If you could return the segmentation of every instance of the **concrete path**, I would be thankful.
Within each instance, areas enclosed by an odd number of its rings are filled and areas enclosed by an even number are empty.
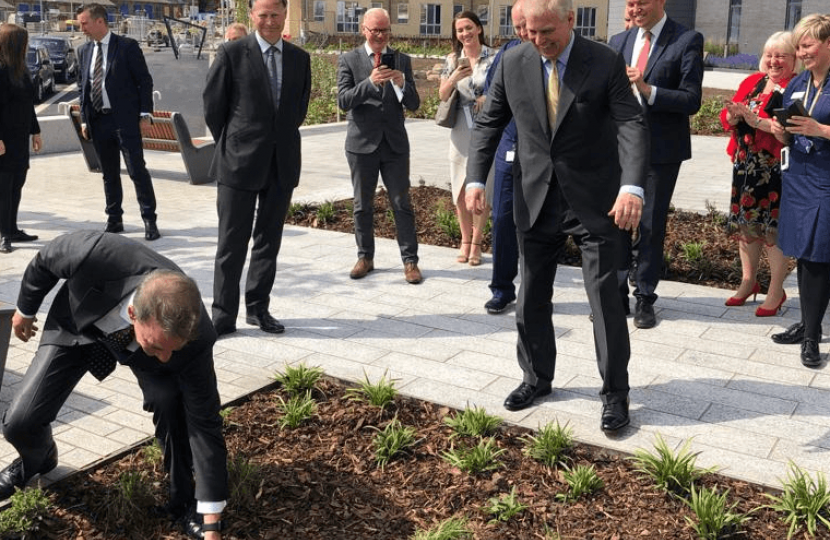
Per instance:
[[[269,336],[238,321],[239,333],[217,343],[214,357],[224,403],[263,387],[289,362],[323,367],[328,374],[351,380],[376,379],[388,371],[404,394],[456,407],[480,405],[510,421],[533,428],[555,420],[573,427],[578,440],[628,452],[651,447],[658,432],[675,448],[689,438],[702,466],[719,466],[726,475],[776,486],[791,459],[809,471],[830,472],[830,375],[826,366],[812,371],[799,365],[799,347],[774,345],[768,336],[798,319],[798,295],[792,278],[786,286],[789,297],[781,316],[763,319],[754,318],[755,302],[740,308],[723,307],[729,291],[672,282],[661,283],[657,328],[643,331],[631,327],[632,425],[615,438],[608,438],[599,430],[599,385],[588,306],[579,269],[564,267],[557,272],[554,319],[559,349],[554,394],[529,410],[510,414],[500,404],[521,379],[515,356],[516,331],[513,311],[500,316],[488,316],[481,307],[489,297],[490,256],[477,268],[456,264],[454,250],[422,245],[420,253],[425,282],[416,286],[405,284],[395,241],[379,240],[375,272],[359,282],[347,278],[356,253],[352,235],[287,226],[272,301],[273,312],[288,326],[285,335]],[[43,240],[0,257],[0,301],[14,304],[23,269],[44,242],[68,231],[103,227],[103,197],[100,176],[87,172],[79,153],[34,157],[22,201],[21,226]],[[147,438],[152,432],[151,417],[141,411],[141,393],[129,370],[121,367],[102,384],[87,375],[69,399],[53,428],[60,452],[60,467],[48,476],[53,480],[92,465]],[[211,301],[216,231],[215,186],[189,186],[179,155],[151,152],[146,155],[159,199],[159,223],[163,237],[152,246],[181,265],[199,284],[207,304]],[[322,201],[351,196],[343,149],[345,130],[343,124],[304,130],[304,170],[296,200]],[[723,138],[694,138],[694,159],[683,166],[674,204],[681,208],[705,211],[707,200],[723,210],[728,202],[730,171]],[[410,122],[413,182],[446,185],[448,132],[429,122]],[[8,406],[38,344],[13,340],[0,393],[0,412]],[[125,180],[126,235],[141,240],[143,232],[130,182]],[[12,447],[0,440],[0,467],[16,457]]]

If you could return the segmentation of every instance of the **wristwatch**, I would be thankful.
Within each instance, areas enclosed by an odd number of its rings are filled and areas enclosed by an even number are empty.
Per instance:
[[[201,532],[221,532],[223,528],[223,522],[221,520],[211,523],[203,523],[201,527]]]

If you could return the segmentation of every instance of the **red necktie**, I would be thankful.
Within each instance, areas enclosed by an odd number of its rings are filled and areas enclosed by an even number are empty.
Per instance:
[[[381,57],[382,59],[381,53],[373,53],[374,57],[374,67],[375,69],[379,68],[379,67],[381,63]]]
[[[651,34],[648,30],[644,34],[644,42],[638,58],[636,66],[639,71],[644,75],[647,65],[649,56],[651,40]]]

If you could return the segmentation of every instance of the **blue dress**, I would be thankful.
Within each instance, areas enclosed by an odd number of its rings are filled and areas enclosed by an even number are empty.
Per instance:
[[[789,168],[782,171],[782,190],[780,210],[778,243],[785,255],[814,262],[830,263],[830,140],[819,137],[808,137],[801,135],[793,135],[789,148]],[[794,99],[801,99],[809,112],[816,90],[810,82],[810,72],[806,70],[793,79],[786,88],[783,99],[783,106],[788,107]],[[830,87],[827,76],[810,116],[822,124],[830,124]],[[808,83],[811,88],[807,96],[809,103],[804,98]]]

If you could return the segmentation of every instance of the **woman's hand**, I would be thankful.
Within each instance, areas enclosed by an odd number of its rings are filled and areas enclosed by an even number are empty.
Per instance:
[[[738,123],[742,120],[749,118],[752,113],[746,105],[742,103],[738,103],[731,101],[725,101],[724,104],[728,114],[727,119],[732,126]]]
[[[42,139],[40,134],[36,134],[32,135],[32,148],[35,153],[39,152],[42,148]]]
[[[787,133],[798,134],[811,137],[816,137],[829,138],[830,126],[817,122],[813,117],[793,116],[788,119],[788,124],[786,128]]]
[[[486,100],[486,96],[482,94],[482,96],[477,97],[474,103],[473,107],[473,111],[476,115],[477,114],[482,110]]]
[[[778,141],[785,145],[789,143],[789,135],[784,127],[780,124],[776,118],[770,118],[770,131],[775,137]]]

